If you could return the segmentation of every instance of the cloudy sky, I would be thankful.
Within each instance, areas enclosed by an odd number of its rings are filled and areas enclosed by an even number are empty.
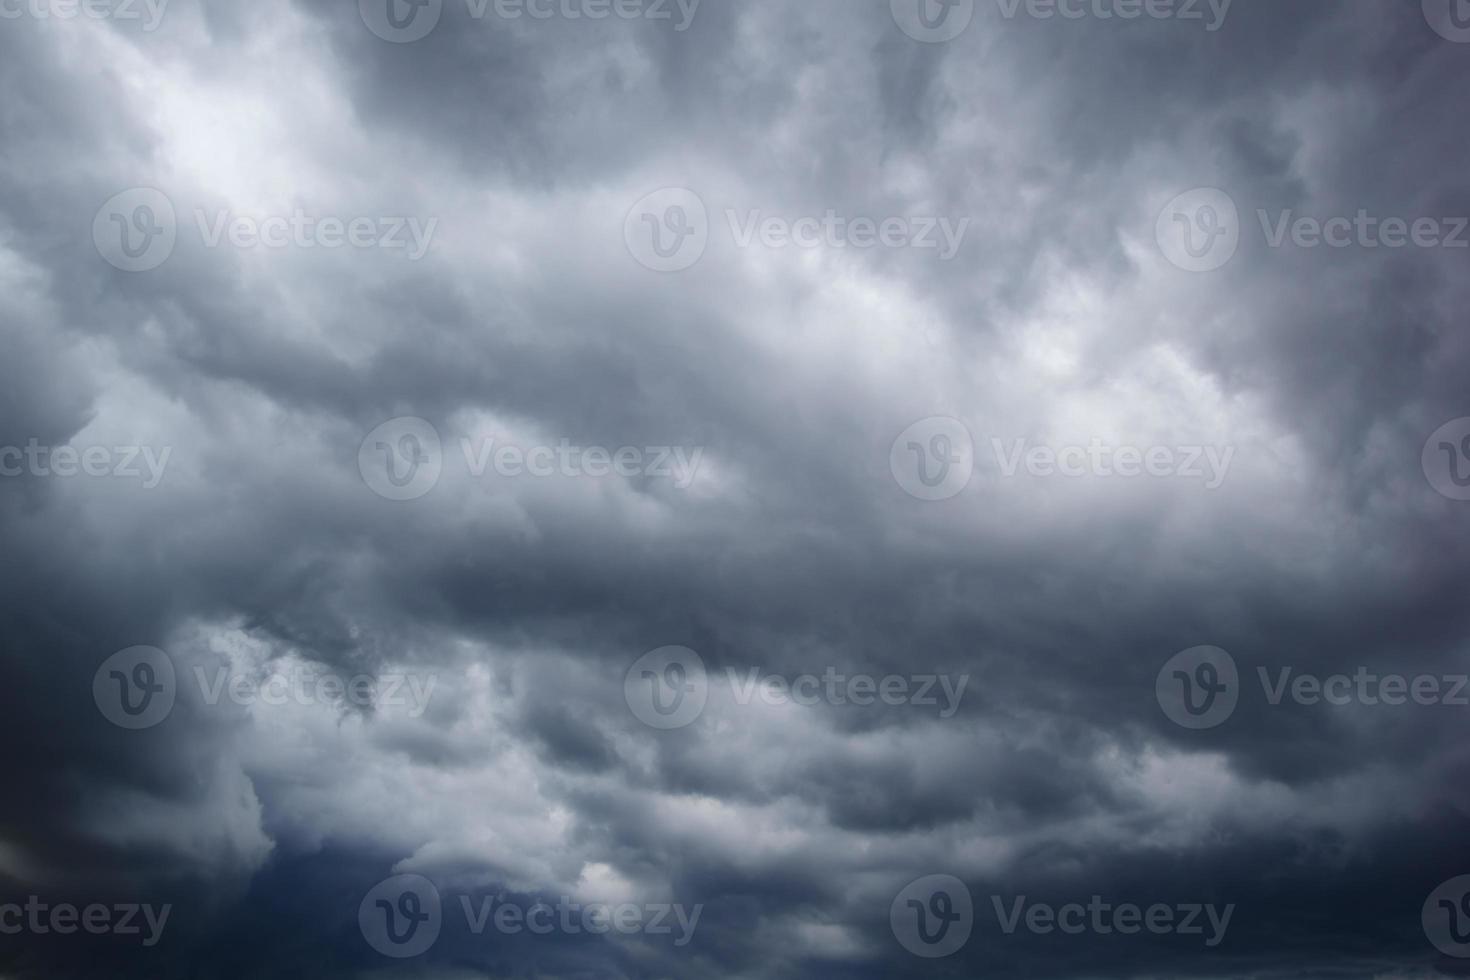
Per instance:
[[[0,978],[805,980],[809,978],[1422,978],[1470,973],[1470,602],[1470,230],[1470,2],[1416,0],[0,0],[0,655],[5,669],[0,844]]]

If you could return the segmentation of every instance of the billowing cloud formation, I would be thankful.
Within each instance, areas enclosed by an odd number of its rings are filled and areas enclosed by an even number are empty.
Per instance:
[[[1390,3],[660,0],[258,0],[81,5],[0,2],[0,364],[0,511],[7,788],[0,809],[0,977],[221,977],[1420,977],[1464,971],[1470,870],[1464,583],[1470,570],[1467,298],[1470,35],[1451,3]]]

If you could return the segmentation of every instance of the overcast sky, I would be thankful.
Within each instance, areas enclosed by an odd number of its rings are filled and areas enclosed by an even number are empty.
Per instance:
[[[1456,0],[1015,0],[0,0],[0,653],[8,680],[0,720],[0,978],[815,980],[819,978],[1423,978],[1470,973],[1470,422],[1470,128],[1470,2]]]

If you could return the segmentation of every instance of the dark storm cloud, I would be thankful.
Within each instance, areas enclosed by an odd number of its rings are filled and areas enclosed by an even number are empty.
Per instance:
[[[1470,48],[1436,35],[1414,4],[1234,3],[1218,32],[1181,20],[1034,19],[981,0],[969,29],[945,45],[912,41],[882,3],[704,0],[685,31],[664,20],[475,19],[455,0],[423,41],[393,45],[372,34],[352,2],[174,3],[156,33],[120,23],[0,21],[0,167],[1,444],[170,446],[160,485],[25,476],[0,479],[8,780],[0,821],[0,901],[147,902],[174,907],[164,942],[144,949],[122,937],[0,936],[0,976],[261,977],[1416,977],[1453,966],[1425,941],[1419,906],[1439,882],[1469,871],[1464,708],[1270,704],[1256,672],[1464,674],[1464,505],[1435,494],[1419,470],[1425,438],[1463,408],[1465,254],[1456,250],[1270,247],[1255,212],[1415,218],[1470,213],[1462,107]],[[1234,465],[1221,486],[1005,477],[990,440],[1062,444],[1094,435],[1124,445],[1231,445]],[[410,215],[439,222],[422,260],[384,251],[209,246],[197,213]],[[1094,894],[1113,902],[1234,905],[1218,947],[1185,936],[1003,933],[991,900],[1086,904]],[[842,214],[968,219],[958,251],[741,248],[726,211],[792,220]],[[461,907],[487,900],[700,905],[694,939],[471,930]],[[701,449],[696,479],[475,476],[472,451],[494,445]],[[750,671],[791,677],[848,674],[968,678],[951,715],[913,704],[768,704],[739,694]],[[198,678],[220,669],[255,678],[309,670],[433,681],[425,704],[211,700]],[[1221,187],[1240,209],[1241,248],[1222,270],[1187,275],[1162,260],[1153,225],[1165,201],[1194,187]],[[665,185],[691,188],[709,209],[708,252],[677,275],[643,269],[623,242],[624,219],[638,198]],[[936,504],[913,499],[889,472],[889,446],[914,421],[958,417],[976,439],[976,475],[965,494]],[[103,262],[88,233],[102,202],[131,187],[159,188],[178,212],[178,244],[161,268],[130,274]],[[92,675],[112,653],[141,643],[166,648],[179,675],[178,704],[158,727],[123,732],[92,703]],[[1172,654],[1205,643],[1229,650],[1242,675],[1240,706],[1216,729],[1186,730],[1161,712],[1154,681]],[[894,936],[888,906],[910,880],[953,874],[975,898],[974,938],[952,958],[916,959]],[[365,942],[357,907],[381,880],[422,874],[443,898],[443,934],[423,957],[394,962]],[[700,653],[709,703],[685,728],[655,731],[624,700],[625,672],[642,653],[676,643]],[[441,439],[438,483],[416,500],[383,500],[358,471],[359,446],[376,425],[404,415],[425,419]]]

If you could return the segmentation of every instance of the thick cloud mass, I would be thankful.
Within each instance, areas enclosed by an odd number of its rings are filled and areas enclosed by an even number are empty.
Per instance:
[[[6,669],[0,809],[0,980],[43,978],[751,978],[1417,978],[1470,972],[1425,926],[1426,899],[1470,868],[1470,707],[1449,694],[1470,667],[1470,492],[1457,485],[1470,417],[1470,231],[1469,37],[1446,0],[1252,0],[1196,5],[1204,18],[1100,16],[1129,0],[1063,3],[1074,19],[999,0],[960,2],[945,41],[916,40],[938,0],[673,0],[533,2],[545,19],[463,0],[390,10],[438,20],[413,42],[384,17],[386,0],[180,0],[62,19],[62,0],[0,1],[0,656]],[[1225,934],[1003,928],[1018,897],[1027,903],[1234,906]],[[687,936],[643,930],[473,928],[479,908],[540,903],[699,909]],[[385,955],[366,926],[380,882],[421,875],[443,900],[437,941],[414,957]],[[943,958],[904,931],[906,885],[950,875],[974,901],[970,939]],[[1235,709],[1209,726],[1177,723],[1170,658],[1202,645],[1229,653]],[[4,905],[170,905],[161,937],[37,928]],[[163,650],[174,672],[166,718],[120,717],[114,695],[151,679],[108,659],[138,646]],[[1338,705],[1294,691],[1298,676],[1441,678],[1436,703],[1387,704],[1359,681]],[[1198,453],[1201,475],[1108,475],[1093,460],[1123,447]],[[849,698],[856,675],[932,685],[932,704]],[[930,226],[935,248],[858,241],[855,218]],[[105,475],[37,466],[25,447],[105,448]],[[1301,240],[1291,222],[1360,216],[1341,243]],[[1448,242],[1382,241],[1389,219],[1431,219]],[[704,708],[678,720],[638,700],[647,695],[689,691]],[[167,255],[148,265],[117,243],[167,227]],[[1226,263],[1180,248],[1227,228],[1239,239]],[[704,673],[669,674],[646,653],[694,650]],[[768,674],[799,682],[794,699],[752,684]]]

